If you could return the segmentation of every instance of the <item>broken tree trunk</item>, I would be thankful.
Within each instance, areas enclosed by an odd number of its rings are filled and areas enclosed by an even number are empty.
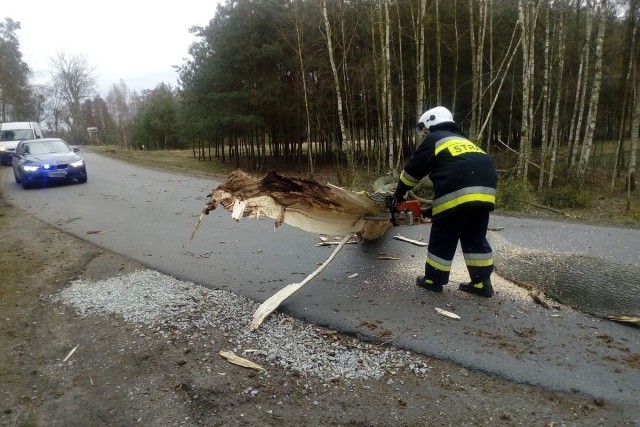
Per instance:
[[[373,216],[388,212],[382,200],[377,200],[365,192],[353,192],[331,185],[322,185],[314,181],[282,176],[272,171],[260,179],[238,170],[234,172],[209,195],[210,198],[198,220],[193,236],[204,215],[221,205],[226,209],[232,211],[232,217],[237,220],[243,217],[258,217],[262,215],[274,219],[276,228],[284,223],[309,232],[338,236],[344,236],[354,233],[367,240],[373,240],[382,236],[391,225],[389,221],[367,220],[366,216]]]
[[[365,239],[372,240],[381,237],[391,225],[390,221],[380,220],[366,220],[366,216],[377,216],[388,211],[383,201],[388,192],[379,192],[371,196],[365,192],[354,192],[330,185],[322,185],[314,181],[282,176],[273,171],[259,179],[238,170],[233,172],[229,177],[208,195],[209,200],[198,219],[190,240],[192,240],[204,216],[221,205],[232,213],[232,218],[237,221],[244,217],[257,217],[264,215],[275,220],[275,227],[285,223],[309,232],[343,237],[342,241],[323,265],[299,283],[290,284],[265,301],[254,314],[250,329],[256,330],[265,318],[278,307],[281,303],[320,273],[331,262],[346,243],[356,234]]]
[[[636,266],[580,254],[555,252],[522,248],[514,245],[496,233],[489,233],[487,237],[493,249],[493,256],[497,274],[525,288],[539,290],[554,300],[589,314],[605,319],[640,324],[640,268]]]

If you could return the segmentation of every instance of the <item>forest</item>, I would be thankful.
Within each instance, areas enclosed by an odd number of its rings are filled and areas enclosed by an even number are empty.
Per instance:
[[[165,83],[139,93],[130,91],[124,81],[114,83],[104,98],[95,93],[95,79],[86,57],[61,54],[52,59],[51,85],[31,86],[17,37],[21,24],[8,17],[0,25],[0,120],[12,122],[34,116],[51,135],[62,136],[75,143],[109,144],[123,149],[190,150],[200,161],[222,161],[250,171],[297,167],[312,177],[318,168],[334,168],[341,185],[348,185],[358,173],[379,174],[399,171],[419,142],[415,124],[423,111],[439,104],[448,107],[465,133],[497,159],[502,176],[526,182],[539,190],[567,184],[578,190],[592,179],[605,180],[608,187],[635,191],[640,118],[639,25],[640,0],[225,0],[206,26],[190,28],[197,40],[190,46],[187,59],[175,69],[179,77],[177,87]],[[87,133],[87,127],[98,127],[97,139]]]

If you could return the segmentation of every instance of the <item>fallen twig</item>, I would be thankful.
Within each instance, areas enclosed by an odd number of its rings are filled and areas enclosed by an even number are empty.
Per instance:
[[[327,260],[322,265],[303,280],[302,282],[290,284],[283,288],[260,305],[254,314],[250,327],[252,331],[258,328],[266,317],[271,313],[286,299],[324,270],[349,240],[354,237],[354,234],[348,234],[342,239]]]
[[[531,202],[530,204],[533,206],[538,208],[547,210],[570,218],[574,218],[573,216],[566,213],[560,210],[556,209],[543,205]]]
[[[76,350],[79,347],[77,346],[73,348],[68,354],[63,361],[64,362],[66,362]]]
[[[407,238],[398,234],[393,237],[394,239],[403,241],[419,246],[428,246],[428,243],[426,242],[416,240]]]

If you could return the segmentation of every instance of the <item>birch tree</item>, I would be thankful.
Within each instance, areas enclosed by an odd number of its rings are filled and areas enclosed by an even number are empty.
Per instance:
[[[627,175],[627,181],[626,185],[627,193],[627,213],[631,208],[631,196],[630,198],[631,191],[635,191],[636,187],[636,180],[637,158],[638,144],[640,128],[640,78],[636,77],[636,82],[634,102],[634,109],[631,127],[631,138],[630,157]]]
[[[475,0],[469,0],[469,12],[471,53],[472,65],[472,92],[471,109],[472,113],[469,133],[473,139],[478,135],[478,129],[482,114],[481,94],[483,91],[483,82],[484,50],[487,21],[487,0],[479,0],[478,16],[476,21],[474,7]]]
[[[335,56],[332,39],[332,28],[329,19],[327,8],[327,0],[321,0],[322,11],[324,20],[325,35],[325,39],[333,77],[335,88],[337,111],[340,129],[341,142],[346,143],[347,139],[343,114],[343,105],[342,94],[338,70],[336,65]],[[332,145],[332,150],[339,159],[340,154],[335,142],[333,140]]]
[[[542,92],[543,92],[543,97],[542,101],[543,105],[542,122],[541,120],[542,132],[542,138],[540,158],[540,170],[538,184],[538,191],[542,191],[544,183],[544,178],[545,164],[547,156],[548,144],[548,124],[549,120],[548,116],[550,107],[549,102],[550,69],[551,65],[550,54],[550,4],[547,2],[545,14],[545,36],[544,59],[544,72]]]
[[[541,1],[533,2],[520,0],[518,5],[520,22],[523,27],[522,38],[522,51],[523,55],[522,78],[522,126],[517,168],[517,174],[521,179],[526,180],[528,173],[528,165],[530,160],[532,144],[532,135],[534,119],[533,114],[533,85],[535,66],[535,53],[534,49],[535,39],[535,25],[537,21],[537,12]]]
[[[598,31],[596,44],[593,85],[589,104],[587,120],[587,126],[578,165],[577,175],[580,185],[582,185],[589,160],[597,118],[599,100],[602,77],[602,63],[603,49],[606,21],[607,0],[601,0],[598,12]]]
[[[632,79],[636,65],[636,60],[635,56],[636,48],[636,39],[638,32],[639,21],[636,15],[638,0],[629,0],[629,3],[627,12],[628,28],[626,44],[627,48],[626,62],[627,66],[626,78],[623,83],[624,89],[624,96],[622,104],[622,114],[620,122],[620,127],[614,153],[614,161],[611,175],[610,192],[614,193],[616,179],[618,178],[621,161],[621,155],[624,151],[624,142],[627,130],[628,116],[627,112],[633,108],[629,105],[633,102],[632,96],[633,98],[634,85]]]
[[[296,40],[296,44],[294,49],[298,60],[298,64],[300,68],[300,73],[302,84],[302,88],[304,100],[305,116],[305,127],[307,138],[308,166],[308,171],[311,177],[313,177],[314,171],[314,163],[311,136],[311,122],[307,83],[306,72],[303,53],[303,37],[302,24],[299,9],[299,0],[295,0],[293,3],[293,16],[292,20],[294,25]]]
[[[558,56],[558,66],[556,76],[556,80],[555,105],[553,111],[553,117],[551,125],[550,150],[550,161],[549,170],[548,187],[552,187],[557,159],[557,152],[560,145],[560,134],[559,130],[560,122],[560,103],[563,96],[563,79],[565,60],[566,38],[564,32],[564,28],[565,14],[563,9],[560,14],[560,18],[558,24],[558,33],[556,39],[558,44],[557,48]]]
[[[383,124],[384,138],[387,153],[385,165],[392,168],[395,164],[394,153],[394,129],[391,82],[390,28],[391,28],[389,15],[388,0],[379,0],[378,6],[380,14],[379,23],[380,21],[380,39],[382,54],[382,78],[381,91],[382,109],[381,116]]]
[[[419,0],[417,11],[411,7],[413,31],[415,43],[415,59],[416,99],[416,113],[418,116],[424,112],[425,108],[425,33],[425,25],[427,6],[427,0]]]
[[[582,132],[583,117],[587,94],[587,90],[590,86],[589,78],[590,46],[592,34],[593,20],[592,14],[590,10],[590,0],[587,0],[586,21],[586,30],[583,44],[580,64],[578,74],[576,90],[576,98],[574,104],[574,111],[570,130],[569,141],[570,146],[569,169],[570,173],[574,173],[577,165],[577,156],[579,144]],[[576,9],[579,9],[581,2],[580,0],[576,0]]]
[[[131,92],[122,78],[119,83],[112,85],[107,95],[106,100],[109,111],[117,129],[122,145],[123,149],[129,149],[130,145],[130,132],[133,118],[130,107],[131,101]]]

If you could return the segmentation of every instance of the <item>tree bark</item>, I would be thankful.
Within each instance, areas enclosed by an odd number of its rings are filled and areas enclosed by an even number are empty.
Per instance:
[[[332,30],[327,11],[327,0],[321,0],[325,29],[326,33],[325,38],[332,71],[335,88],[336,98],[337,112],[340,128],[342,143],[345,143],[347,139],[343,114],[343,102],[340,81],[334,53],[332,38]],[[340,154],[335,140],[332,140],[332,146],[333,154],[339,158]]]
[[[587,126],[579,162],[578,165],[578,179],[581,187],[583,183],[590,156],[597,116],[602,77],[602,65],[603,49],[606,21],[606,15],[608,0],[601,0],[598,13],[599,24],[595,55],[595,67],[593,83],[587,118]]]
[[[556,97],[552,123],[551,128],[550,149],[551,153],[550,162],[548,183],[548,187],[552,187],[553,183],[555,169],[557,158],[557,151],[560,144],[559,128],[560,124],[560,102],[563,97],[563,77],[565,61],[566,38],[564,34],[564,24],[565,14],[562,12],[558,29],[558,34],[557,38],[558,42],[558,69],[556,83]]]

